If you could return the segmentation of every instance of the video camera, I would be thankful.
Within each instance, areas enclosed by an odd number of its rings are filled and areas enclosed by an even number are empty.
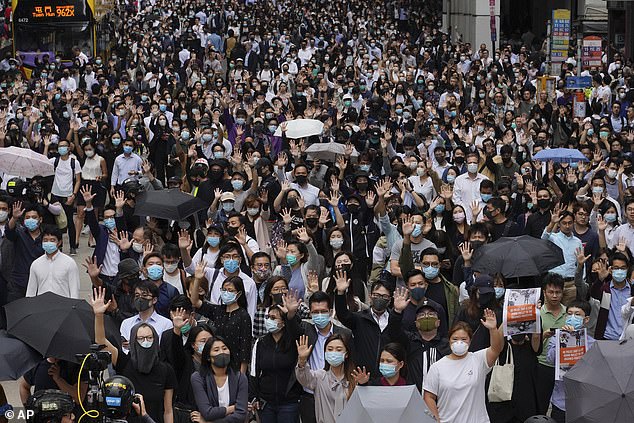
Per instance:
[[[89,371],[94,372],[100,372],[105,370],[111,362],[111,356],[109,352],[105,351],[101,351],[106,345],[95,344],[90,345],[90,353],[86,354],[77,354],[76,357],[80,363],[84,363],[84,367]]]
[[[28,423],[61,423],[64,416],[72,412],[74,408],[74,403],[72,397],[68,394],[58,390],[49,389],[35,392],[27,401],[26,405],[27,411],[26,415]]]

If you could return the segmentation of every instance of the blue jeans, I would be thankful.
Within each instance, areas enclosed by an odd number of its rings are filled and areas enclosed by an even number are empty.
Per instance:
[[[299,402],[286,404],[276,405],[267,402],[262,410],[260,410],[260,415],[261,423],[299,423]]]

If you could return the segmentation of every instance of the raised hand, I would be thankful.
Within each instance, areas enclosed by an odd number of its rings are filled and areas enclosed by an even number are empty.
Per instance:
[[[336,288],[339,295],[343,295],[349,287],[351,282],[348,278],[347,272],[342,270],[338,270],[335,272],[335,276]]]
[[[113,242],[117,243],[119,247],[120,250],[125,251],[129,250],[132,246],[132,243],[128,236],[128,232],[124,231],[121,231],[116,234],[116,240],[113,240]]]
[[[290,290],[288,293],[283,295],[282,298],[283,303],[281,308],[288,316],[290,313],[290,318],[294,317],[299,307],[302,300],[299,298],[299,294],[297,290]]]
[[[190,249],[192,245],[192,241],[190,236],[187,230],[182,229],[179,233],[178,240],[178,245],[180,249]]]
[[[154,252],[154,247],[150,241],[148,241],[143,244],[143,257],[145,257],[150,254]]]
[[[287,243],[283,240],[279,240],[277,244],[275,249],[275,253],[278,259],[285,259],[287,252]]]
[[[292,222],[292,217],[291,210],[288,208],[284,208],[286,209],[283,209],[281,214],[283,221],[284,225],[290,225]]]
[[[87,271],[88,275],[92,278],[98,278],[101,272],[103,266],[98,266],[97,264],[96,257],[87,257],[82,265]]]
[[[470,206],[470,207],[472,214],[472,220],[475,221],[480,213],[482,209],[480,206],[479,201],[477,200],[473,200]]]
[[[404,286],[396,289],[393,296],[394,300],[394,310],[400,314],[407,306],[410,302],[410,299],[408,298],[409,294],[408,290]]]
[[[122,209],[125,204],[125,195],[123,191],[120,190],[115,193],[115,208],[118,209]]]
[[[587,260],[592,256],[590,255],[586,256],[584,253],[584,249],[582,248],[577,248],[575,252],[577,262],[578,266],[580,266],[584,265]]]
[[[186,312],[184,308],[177,308],[177,309],[171,312],[170,312],[174,329],[175,329],[179,332],[181,331],[182,327],[186,324],[188,320],[189,319],[184,316],[186,316]]]
[[[308,336],[302,335],[296,343],[298,355],[299,360],[305,363],[310,355],[312,351],[313,346],[308,344]]]
[[[92,204],[92,200],[96,197],[96,193],[92,195],[92,190],[90,185],[84,185],[80,190],[81,195],[82,195],[86,205],[90,207]]]
[[[330,216],[329,211],[324,208],[321,208],[320,212],[319,223],[320,226],[323,227],[327,224],[330,219]]]
[[[376,199],[376,194],[372,191],[368,191],[365,200],[368,207],[368,208],[372,208],[374,206]]]
[[[617,244],[616,245],[616,250],[622,253],[627,254],[626,249],[627,251],[627,241],[625,237],[620,237]]]
[[[24,214],[24,210],[23,205],[21,201],[16,201],[13,206],[13,218],[17,220],[21,218]]]
[[[235,237],[237,241],[238,241],[240,245],[246,245],[247,241],[247,233],[245,228],[243,227],[241,227]]]
[[[606,221],[602,215],[597,214],[597,225],[598,231],[604,231],[606,230],[608,226],[608,222]]]
[[[207,265],[207,261],[203,260],[202,260],[195,266],[194,278],[200,280],[204,278],[205,278],[205,270]]]
[[[551,213],[551,221],[554,225],[558,225],[561,219],[560,214],[562,210],[560,203],[557,203]]]
[[[389,178],[390,177],[387,177],[382,180],[379,181],[375,186],[376,191],[378,196],[381,197],[385,197],[386,194],[389,193],[392,188],[392,183]]]
[[[309,270],[307,277],[308,281],[308,288],[309,292],[315,292],[320,290],[320,288],[318,276],[317,272],[313,270]]]
[[[366,366],[362,367],[364,368],[358,367],[357,368],[352,370],[351,375],[354,380],[355,380],[357,385],[363,385],[367,383],[369,381],[370,377],[370,373],[366,371]]]
[[[453,187],[449,184],[443,184],[441,187],[441,191],[440,195],[443,199],[448,200],[452,199],[453,193]]]
[[[402,219],[402,228],[403,236],[411,236],[412,232],[413,232],[414,228],[413,218],[412,217],[408,215]]]
[[[93,295],[90,302],[95,315],[104,314],[107,310],[111,301],[105,302],[106,289],[102,287],[95,287],[93,290]]]
[[[468,263],[471,261],[473,254],[473,250],[471,247],[470,242],[466,241],[462,243],[461,243],[459,247],[461,255],[462,255],[464,262],[464,263]]]
[[[497,322],[495,313],[491,310],[489,309],[485,309],[483,314],[483,319],[481,319],[481,324],[486,328],[490,330],[494,330],[497,329]]]
[[[296,235],[297,239],[303,243],[309,243],[311,239],[310,235],[307,232],[306,228],[302,227],[302,228],[297,229]]]

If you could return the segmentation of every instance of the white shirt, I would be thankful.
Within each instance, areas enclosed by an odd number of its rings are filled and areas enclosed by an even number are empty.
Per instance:
[[[227,377],[223,386],[217,386],[219,407],[228,407],[230,402],[230,397],[228,379]]]
[[[485,405],[485,379],[491,369],[488,365],[486,358],[486,348],[473,353],[468,351],[467,356],[458,360],[454,360],[446,356],[432,365],[423,381],[423,389],[437,396],[437,404],[441,423],[486,423],[490,422]]]
[[[473,180],[470,176],[468,172],[457,177],[454,184],[453,201],[454,205],[459,205],[466,209],[465,210],[469,209],[473,200],[480,200],[480,186],[481,182],[488,179],[487,177],[479,173],[478,172]]]
[[[389,318],[389,313],[387,310],[383,312],[380,316],[375,313],[373,309],[370,309],[371,316],[372,316],[379,326],[382,333],[384,331],[388,324]]]
[[[143,322],[154,328],[158,335],[159,339],[154,341],[159,343],[162,333],[173,328],[172,321],[160,315],[155,310],[152,315],[145,322],[137,315],[127,318],[121,323],[120,332],[121,336],[130,342],[137,342],[130,339],[132,328],[137,324]]]
[[[195,254],[191,261],[191,264],[184,269],[188,274],[193,275],[195,271],[196,266],[203,260],[207,262],[207,267],[212,268],[215,266],[219,251],[212,252],[206,244],[205,248],[200,248]]]
[[[166,271],[164,272],[163,277],[164,282],[168,283],[178,290],[179,294],[183,294],[183,286],[181,282],[181,273],[179,269],[178,268],[174,276],[170,276]]]
[[[296,190],[299,192],[305,203],[305,206],[312,205],[319,206],[319,188],[316,187],[308,183],[305,189],[296,183],[291,183],[291,188]]]
[[[81,166],[79,160],[69,155],[66,160],[59,158],[58,166],[55,170],[54,182],[51,191],[52,194],[60,197],[68,197],[72,195],[74,190],[74,185],[73,172],[71,162],[74,161],[74,168],[75,178],[78,178],[81,171]],[[50,158],[49,161],[54,167],[57,158]]]
[[[79,270],[74,260],[65,254],[58,251],[54,255],[50,257],[46,254],[33,261],[30,268],[30,273],[26,293],[26,297],[33,297],[47,292],[51,292],[64,297],[78,299],[80,298],[80,281]]]
[[[421,183],[419,175],[413,175],[408,178],[412,185],[414,191],[418,194],[424,197],[427,202],[431,203],[436,194],[431,177],[427,178],[424,183]]]
[[[209,296],[208,294],[209,300],[212,304],[218,305],[222,304],[220,298],[220,289],[225,279],[227,279],[223,268],[217,269],[215,268],[205,267],[205,276],[209,284],[214,283],[210,290],[208,288]],[[253,322],[257,307],[257,287],[254,281],[247,275],[240,271],[238,275],[242,280],[246,292],[247,306],[247,310]]]

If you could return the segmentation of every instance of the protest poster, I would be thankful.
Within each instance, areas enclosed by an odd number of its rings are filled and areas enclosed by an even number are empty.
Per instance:
[[[555,332],[556,352],[555,350],[555,380],[563,380],[563,377],[585,353],[587,349],[587,330],[584,328],[580,330],[568,331],[557,329]]]
[[[533,333],[541,333],[541,328],[540,315],[537,306],[540,298],[541,288],[531,288],[529,289],[507,289],[505,294],[503,314],[503,328],[505,336],[510,336],[518,334]]]

